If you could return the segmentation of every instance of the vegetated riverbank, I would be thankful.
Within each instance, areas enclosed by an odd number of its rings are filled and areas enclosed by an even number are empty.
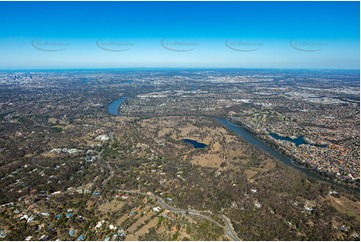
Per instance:
[[[256,146],[257,148],[279,160],[286,165],[291,166],[295,168],[309,177],[313,179],[324,181],[354,192],[359,193],[360,189],[359,180],[352,183],[348,183],[340,180],[328,173],[323,171],[319,171],[314,168],[308,164],[299,159],[292,154],[280,148],[278,144],[271,140],[263,137],[259,137],[257,133],[242,123],[238,121],[232,120],[226,116],[202,115],[187,115],[184,114],[180,115],[172,115],[175,116],[189,116],[196,117],[194,116],[211,118],[215,119],[218,123],[222,125],[227,126],[227,122],[236,127],[240,128],[242,132],[237,132],[229,126],[227,128],[234,132],[241,138],[251,145]],[[122,97],[115,100],[108,105],[108,113],[112,115],[119,116],[129,116],[122,114],[118,111],[120,107],[128,97]],[[164,115],[148,114],[143,115],[139,116],[141,118],[160,117]],[[250,142],[249,138],[255,142]]]
[[[300,169],[309,171],[316,175],[320,176],[321,180],[334,184],[353,191],[359,193],[360,191],[360,184],[359,179],[351,182],[345,180],[341,180],[336,177],[332,174],[327,172],[316,169],[309,164],[303,161],[291,153],[286,151],[286,150],[281,148],[276,142],[270,139],[266,138],[266,136],[261,136],[249,127],[241,122],[237,120],[231,120],[231,117],[226,120],[230,119],[230,123],[234,125],[238,126],[250,133],[265,144],[288,158],[289,158],[293,166]],[[318,177],[312,176],[312,178],[318,179]]]

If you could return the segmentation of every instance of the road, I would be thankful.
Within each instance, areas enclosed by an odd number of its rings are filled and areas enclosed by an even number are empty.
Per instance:
[[[177,208],[169,205],[161,198],[149,192],[150,193],[144,193],[136,191],[124,190],[116,190],[119,192],[125,193],[142,195],[154,198],[160,206],[168,210],[173,213],[181,214],[186,215],[197,216],[209,221],[214,224],[224,229],[225,229],[225,234],[230,240],[235,241],[240,241],[240,240],[235,232],[231,223],[229,219],[224,215],[219,215],[219,219],[220,218],[224,221],[225,225],[225,226],[222,225],[218,222],[210,217],[207,216],[201,213],[205,213],[204,211],[193,210],[183,209]],[[206,213],[211,213],[212,212],[206,211]]]
[[[124,190],[116,190],[119,192],[142,195],[154,198],[160,206],[168,210],[173,213],[195,216],[200,217],[224,229],[226,235],[230,240],[235,241],[240,241],[236,233],[233,228],[232,224],[229,218],[224,215],[217,215],[225,222],[225,227],[218,222],[212,218],[201,213],[206,213],[213,214],[209,211],[203,211],[184,209],[177,208],[169,205],[161,198],[149,192],[148,193],[144,193],[136,191]],[[111,179],[112,179],[114,175],[114,171],[107,161],[103,160],[102,156],[105,149],[103,149],[97,156],[97,160],[104,162],[109,170],[110,174],[107,178],[102,181],[103,186]],[[103,165],[101,163],[97,163]],[[113,141],[113,139],[110,140]]]

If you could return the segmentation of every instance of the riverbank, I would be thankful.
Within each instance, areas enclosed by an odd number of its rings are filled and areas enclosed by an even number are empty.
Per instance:
[[[271,154],[273,152],[267,152],[267,150],[263,150],[270,154],[274,157],[282,161],[287,165],[291,164],[293,166],[305,173],[306,170],[307,176],[327,182],[331,183],[337,186],[341,186],[343,188],[349,189],[355,192],[360,193],[360,184],[355,181],[354,183],[349,183],[336,178],[331,174],[324,171],[320,171],[299,159],[299,158],[281,148],[277,143],[269,139],[263,137],[259,137],[258,134],[248,127],[241,123],[237,122],[233,122],[226,120],[231,124],[239,127],[245,130],[251,134],[257,139],[274,150],[280,153],[283,157],[277,157]]]
[[[286,165],[293,167],[306,175],[310,178],[330,183],[336,186],[359,193],[360,192],[359,185],[360,184],[352,186],[348,183],[341,183],[328,175],[327,173],[322,172],[322,173],[312,168],[305,166],[305,163],[301,161],[296,157],[283,151],[277,144],[267,139],[262,138],[258,137],[254,131],[242,124],[235,124],[228,120],[228,118],[209,115],[187,115],[190,116],[195,116],[213,118],[219,123],[227,128],[243,139],[250,144],[254,146],[278,160],[282,162]],[[118,111],[121,105],[128,97],[122,97],[116,100],[115,100],[108,105],[108,113],[112,115],[119,116],[126,116],[119,113]],[[150,115],[150,114],[145,117],[152,117],[158,115]]]

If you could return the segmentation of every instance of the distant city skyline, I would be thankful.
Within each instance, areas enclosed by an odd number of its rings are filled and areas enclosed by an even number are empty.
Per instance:
[[[360,23],[359,2],[352,2],[0,2],[0,69],[25,68],[154,68],[159,67],[210,68],[241,68],[360,69]]]

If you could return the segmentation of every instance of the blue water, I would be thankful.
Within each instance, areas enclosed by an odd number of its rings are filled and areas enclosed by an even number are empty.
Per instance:
[[[343,188],[349,190],[359,193],[359,188],[352,188],[345,185],[334,182],[324,178],[324,177],[312,172],[306,168],[296,165],[293,160],[292,160],[278,151],[271,147],[267,145],[252,134],[243,128],[239,126],[234,124],[223,118],[219,117],[214,117],[218,122],[252,145],[256,146],[259,149],[279,160],[288,166],[292,166],[309,177],[331,183]],[[109,104],[108,109],[108,113],[116,116],[120,115],[118,112],[119,107],[128,97],[123,97],[116,100]],[[196,142],[198,141],[188,139],[184,139],[183,142],[192,144],[196,148],[204,148],[208,145],[202,143]]]
[[[183,139],[183,143],[184,142],[188,144],[192,144],[194,148],[203,148],[207,147],[207,145],[203,143],[201,143],[195,140],[187,139]]]
[[[316,173],[312,172],[308,169],[300,166],[297,166],[294,161],[278,151],[267,145],[252,134],[243,128],[239,126],[234,124],[223,118],[219,117],[214,117],[218,122],[243,139],[247,142],[257,147],[261,150],[284,163],[289,166],[292,166],[304,174],[311,178],[328,182],[333,184],[344,189],[352,191],[359,193],[359,188],[354,188],[329,180],[322,176]]]
[[[120,98],[112,102],[108,105],[108,113],[112,115],[116,115],[115,116],[119,115],[118,110],[121,104],[125,101],[127,97],[123,97],[121,98]]]
[[[278,151],[267,145],[252,134],[247,131],[243,128],[239,126],[235,125],[231,123],[227,120],[223,118],[217,117],[215,117],[216,120],[230,130],[240,137],[244,139],[247,142],[257,147],[261,150],[267,153],[277,159],[281,161],[285,164],[289,166],[292,166],[299,170],[308,176],[311,177],[324,180],[323,178],[319,176],[305,168],[298,166],[296,166],[294,162],[289,158]]]
[[[275,139],[280,140],[286,141],[294,143],[297,147],[302,144],[307,144],[309,143],[305,141],[303,137],[304,136],[300,136],[295,139],[293,139],[289,137],[281,136],[275,133],[269,133],[269,135]]]
[[[296,146],[297,147],[302,144],[306,144],[314,146],[322,147],[323,148],[327,147],[327,145],[319,145],[308,143],[308,142],[304,140],[303,136],[300,136],[295,139],[293,139],[289,137],[281,136],[275,133],[269,133],[269,135],[275,139],[285,141],[291,142],[295,144]]]

